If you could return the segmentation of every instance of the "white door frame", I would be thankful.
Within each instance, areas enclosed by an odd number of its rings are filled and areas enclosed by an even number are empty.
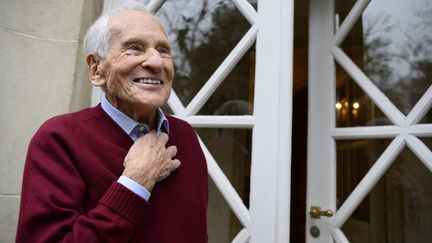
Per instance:
[[[202,141],[201,145],[206,156],[210,176],[234,213],[244,227],[232,242],[289,242],[290,216],[291,155],[292,97],[292,88],[294,0],[278,0],[272,1],[258,0],[258,12],[245,0],[232,0],[239,10],[251,24],[251,28],[213,74],[202,88],[186,107],[173,91],[168,103],[175,115],[189,122],[192,126],[202,128],[248,128],[253,129],[252,142],[252,152],[250,196],[250,208],[247,209],[230,182],[219,167],[217,163]],[[256,64],[254,104],[253,115],[249,116],[202,116],[196,115],[199,110],[256,39]],[[158,11],[164,0],[150,0],[146,7],[152,12]],[[104,11],[118,6],[123,2],[118,0],[104,0]],[[103,95],[99,89],[93,89],[92,104],[97,104]]]

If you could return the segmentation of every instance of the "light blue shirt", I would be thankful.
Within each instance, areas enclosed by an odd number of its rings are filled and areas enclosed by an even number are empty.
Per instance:
[[[130,117],[120,111],[110,104],[106,97],[104,96],[101,102],[101,106],[104,111],[126,132],[133,141],[135,141],[138,139],[139,133],[136,128],[140,123],[134,120]],[[118,182],[143,198],[148,201],[150,197],[150,193],[147,189],[131,179],[125,176],[120,176]],[[158,136],[162,132],[169,133],[169,124],[167,119],[162,110],[163,109],[158,108],[156,116],[156,131]]]

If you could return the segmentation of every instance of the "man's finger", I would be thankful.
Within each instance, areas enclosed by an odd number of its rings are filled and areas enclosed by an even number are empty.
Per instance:
[[[163,132],[158,136],[158,140],[165,145],[167,143],[168,139],[169,139],[167,134]]]
[[[177,147],[173,145],[171,147],[170,145],[167,149],[167,153],[171,159],[172,158],[177,154]]]
[[[172,163],[171,171],[173,171],[177,169],[181,164],[181,163],[178,159],[174,159],[173,161],[172,159],[171,165]]]
[[[138,137],[137,141],[140,140],[152,138],[150,141],[152,141],[156,139],[157,138],[156,133],[155,131],[150,131],[150,132],[146,134],[142,133],[139,134]]]

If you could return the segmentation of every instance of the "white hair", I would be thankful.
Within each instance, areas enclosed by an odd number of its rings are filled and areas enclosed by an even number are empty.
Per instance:
[[[124,11],[128,11],[133,10],[140,11],[146,14],[150,14],[143,3],[135,1],[130,1],[117,8],[109,10],[105,12],[91,25],[86,34],[84,38],[84,51],[86,55],[92,53],[94,53],[97,57],[101,59],[105,59],[107,55],[108,51],[110,34],[108,23],[111,17],[116,15]]]

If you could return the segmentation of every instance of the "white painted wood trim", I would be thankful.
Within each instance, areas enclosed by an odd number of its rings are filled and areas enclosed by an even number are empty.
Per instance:
[[[208,172],[213,181],[220,192],[225,199],[227,203],[239,220],[244,227],[249,228],[251,222],[251,218],[248,210],[245,206],[242,200],[228,179],[220,168],[216,161],[211,154],[199,136],[198,138],[200,144],[202,148],[207,161]]]
[[[401,128],[397,126],[372,126],[368,127],[352,127],[336,128],[331,131],[331,136],[337,140],[350,139],[356,139],[379,138],[393,138],[397,136],[401,133]]]
[[[243,15],[248,21],[251,25],[255,25],[257,21],[257,13],[253,6],[246,0],[233,0],[234,4],[238,7],[237,8]]]
[[[236,236],[232,241],[232,243],[241,243],[248,242],[248,241],[250,238],[250,234],[246,228],[243,228]]]
[[[258,0],[258,22],[259,30],[256,45],[256,71],[254,109],[255,124],[253,132],[250,203],[250,211],[252,222],[250,231],[252,243],[273,242],[289,242],[289,220],[291,160],[290,156],[291,140],[291,130],[292,122],[290,118],[292,113],[292,96],[291,92],[292,80],[292,36],[293,14],[292,10],[293,0],[284,0],[274,1]],[[279,232],[282,228],[284,232]]]
[[[151,0],[147,3],[146,7],[149,12],[154,14],[155,13],[156,13],[165,1],[163,0]]]
[[[349,243],[349,241],[344,234],[340,229],[335,229],[332,234],[337,243]]]
[[[220,116],[210,115],[206,116],[202,115],[203,116],[191,116],[183,118],[195,128],[233,128],[248,129],[252,129],[254,125],[254,117],[249,115],[239,116]]]
[[[388,98],[385,94],[374,85],[370,80],[344,52],[338,47],[333,46],[331,49],[332,54],[338,62],[345,70],[356,82],[362,89],[374,102],[380,109],[395,125],[402,126],[404,121],[405,117]]]
[[[347,220],[362,201],[364,198],[376,184],[405,146],[405,139],[399,136],[394,139],[359,183],[348,197],[343,203],[334,216],[331,222],[333,228],[340,228]]]
[[[280,79],[278,109],[278,148],[277,179],[276,224],[276,242],[290,242],[290,208],[291,186],[291,169],[292,127],[292,114],[293,92],[293,70],[294,16],[294,0],[289,1],[281,0],[281,13],[280,22],[281,42],[280,49],[281,55],[279,73],[280,71]]]
[[[225,78],[232,70],[238,62],[252,45],[255,41],[258,30],[257,26],[253,25],[242,38],[226,58],[216,70],[205,84],[186,107],[186,115],[195,115],[202,107],[205,103],[219,86]]]
[[[168,102],[167,102],[169,106],[174,114],[175,115],[183,119],[185,119],[187,115],[186,114],[185,108],[176,93],[173,89],[171,89],[171,93]]]
[[[412,151],[424,164],[432,173],[432,153],[430,149],[419,139],[414,136],[410,135],[408,136],[407,137],[407,144],[408,146]]]
[[[335,88],[331,86],[335,79],[335,69],[332,55],[329,51],[333,39],[334,27],[333,14],[334,0],[311,0],[309,3],[309,50],[308,65],[309,69],[308,80],[308,114],[307,169],[307,189],[306,212],[304,212],[306,220],[306,242],[311,243],[326,242],[332,242],[331,230],[328,226],[328,219],[312,219],[308,213],[310,206],[319,206],[324,209],[328,209],[335,210],[336,206],[336,180],[335,141],[331,136],[330,131],[335,128],[335,119],[332,118],[335,108]],[[314,238],[310,235],[309,230],[311,226],[315,226],[319,228],[321,233],[319,238]]]
[[[424,116],[428,112],[432,105],[432,85],[431,85],[412,109],[409,113],[404,123],[405,126],[410,126],[419,122]]]
[[[414,135],[418,137],[431,137],[432,135],[432,124],[421,124],[417,125],[413,125],[408,128],[409,134]]]
[[[338,29],[333,39],[333,45],[338,46],[342,43],[345,38],[349,33],[354,25],[361,15],[364,10],[368,5],[370,1],[371,0],[358,0],[353,7],[349,13],[346,17],[341,25]]]

